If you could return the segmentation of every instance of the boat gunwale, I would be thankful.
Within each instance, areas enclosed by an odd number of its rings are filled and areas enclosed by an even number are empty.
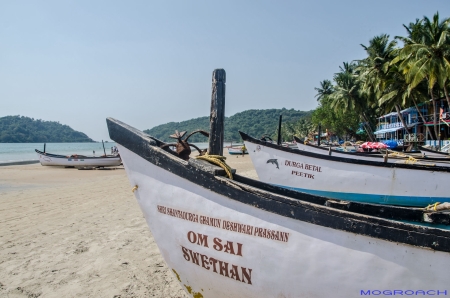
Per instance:
[[[441,152],[432,150],[427,148],[422,147],[424,146],[419,146],[419,148],[422,152],[422,150],[427,152],[439,155],[446,156],[447,156],[447,160],[448,159],[450,158],[450,154],[448,153]]]
[[[162,142],[124,123],[112,118],[107,118],[107,123],[111,139],[152,164],[179,177],[235,201],[285,217],[316,225],[379,239],[445,252],[450,252],[450,231],[438,228],[400,222],[374,216],[347,211],[302,200],[259,189],[256,193],[235,185],[231,186],[233,180],[216,176],[216,167],[199,160],[192,158],[188,161],[184,161],[168,151],[159,147]],[[237,182],[252,180],[243,176],[235,175]],[[301,196],[320,198],[322,197],[296,192]],[[273,189],[277,189],[277,187],[260,182],[254,182],[258,184],[264,184]],[[287,189],[279,188],[281,192],[290,193]],[[406,207],[395,207],[401,209]]]
[[[384,158],[384,157],[383,153],[379,152],[357,152],[359,151],[353,152],[340,151],[333,149],[332,148],[332,152],[335,153],[342,154],[350,156],[371,157],[376,158]],[[448,157],[444,158],[438,157],[413,157],[421,161],[447,162],[450,162],[450,155],[448,154],[443,153],[443,155]],[[310,147],[314,149],[319,149],[327,152],[328,154],[329,148],[330,147],[324,147],[311,144],[304,144],[301,140],[294,136],[294,139],[296,139],[297,143],[301,143],[302,145]],[[420,151],[417,151],[413,152],[405,152],[403,153],[407,154],[416,153],[414,154],[420,153]],[[426,150],[433,153],[436,151],[428,150],[430,149]],[[392,150],[392,152],[397,152],[393,150]],[[399,159],[398,157],[394,159]],[[421,148],[421,146],[418,147]]]

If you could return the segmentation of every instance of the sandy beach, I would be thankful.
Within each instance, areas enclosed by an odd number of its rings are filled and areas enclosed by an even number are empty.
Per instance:
[[[132,192],[124,169],[120,167],[114,170],[83,170],[55,167],[44,167],[39,164],[0,167],[0,297],[188,297],[162,258]],[[249,156],[230,156],[226,154],[228,164],[240,174],[257,179]]]

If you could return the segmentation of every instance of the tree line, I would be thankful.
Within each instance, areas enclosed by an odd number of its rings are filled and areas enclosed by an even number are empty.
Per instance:
[[[422,122],[426,122],[425,117],[419,108],[422,104],[431,102],[435,108],[432,116],[434,127],[425,126],[430,136],[435,139],[439,138],[438,125],[438,112],[437,101],[443,98],[450,104],[449,90],[450,86],[450,18],[440,19],[438,11],[431,19],[425,16],[404,26],[405,35],[391,38],[388,34],[380,34],[370,39],[367,45],[360,44],[366,54],[365,58],[343,63],[331,79],[325,79],[319,83],[319,87],[315,88],[318,107],[313,111],[304,113],[296,118],[285,115],[285,110],[249,110],[225,119],[225,140],[229,141],[239,139],[238,130],[246,132],[253,136],[267,135],[273,137],[277,136],[277,123],[279,114],[283,114],[283,123],[281,131],[282,139],[286,141],[292,140],[294,135],[300,138],[310,136],[321,124],[323,131],[327,129],[342,139],[352,138],[375,141],[374,133],[379,116],[393,112],[397,113],[407,132],[411,133],[400,111],[410,107],[416,107]],[[163,125],[145,131],[164,140],[176,129],[180,130],[209,129],[209,117],[202,117],[188,121]],[[198,136],[194,142],[205,142],[206,138]]]
[[[274,138],[277,134],[279,115],[282,115],[284,125],[293,125],[302,119],[306,122],[310,123],[311,111],[304,112],[292,109],[284,109],[274,109],[248,110],[241,112],[229,117],[225,117],[224,126],[224,140],[228,142],[232,141],[236,142],[241,140],[240,136],[238,132],[239,130],[247,133],[255,137],[259,138],[265,135]],[[198,129],[209,131],[209,116],[198,118],[180,122],[172,122],[157,126],[143,131],[165,142],[171,142],[169,135],[173,134],[175,130],[191,132]],[[206,142],[209,140],[206,137],[196,134],[189,139],[190,142]]]
[[[450,18],[440,19],[438,12],[430,20],[427,16],[403,26],[406,31],[405,36],[396,36],[392,38],[387,34],[377,35],[370,40],[368,45],[361,45],[367,55],[364,59],[345,62],[339,68],[339,72],[334,74],[332,80],[323,80],[316,89],[319,106],[312,114],[312,125],[317,126],[320,122],[323,127],[328,129],[339,135],[355,136],[360,127],[364,130],[363,137],[373,141],[374,137],[373,132],[376,125],[376,117],[391,112],[396,112],[408,133],[410,132],[400,112],[403,108],[416,107],[423,123],[425,119],[418,107],[423,103],[427,103],[431,100],[435,107],[438,99],[445,98],[450,107],[450,100],[448,92],[450,85]],[[434,129],[428,131],[434,139],[438,139],[437,114],[439,109],[435,108],[433,117]]]

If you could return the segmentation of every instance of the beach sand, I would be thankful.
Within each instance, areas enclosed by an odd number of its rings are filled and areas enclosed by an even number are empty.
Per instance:
[[[44,167],[39,164],[0,167],[0,297],[178,297],[188,297],[162,258],[132,192],[124,169],[120,167],[115,170],[81,170],[57,167]],[[230,156],[226,153],[228,165],[236,169],[239,174],[254,178],[257,178],[249,156]]]

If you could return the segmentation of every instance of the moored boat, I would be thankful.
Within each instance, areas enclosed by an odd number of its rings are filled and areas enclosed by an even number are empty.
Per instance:
[[[430,163],[426,164],[422,163],[408,164],[403,162],[395,163],[386,163],[381,159],[373,160],[368,157],[355,158],[322,154],[311,151],[294,150],[257,140],[241,132],[242,137],[248,149],[256,171],[260,180],[269,183],[291,188],[300,191],[332,198],[373,203],[423,207],[433,203],[450,201],[450,195],[445,186],[450,177],[450,167]]]
[[[356,297],[380,290],[420,293],[426,291],[446,291],[450,280],[447,273],[450,265],[450,231],[435,226],[430,227],[387,219],[410,220],[424,212],[419,209],[341,202],[277,187],[234,174],[234,180],[223,177],[224,171],[203,161],[194,159],[183,160],[170,151],[162,142],[115,119],[108,118],[107,123],[111,139],[117,142],[131,186],[162,255],[183,288],[194,297]],[[352,206],[359,206],[361,213],[353,212]],[[249,148],[251,154],[256,147]]]
[[[229,154],[232,155],[242,155],[243,153],[243,151],[242,146],[238,146],[236,147],[227,147],[228,151]],[[244,149],[244,154],[248,154],[248,153],[247,149]]]
[[[68,156],[54,154],[42,152],[36,149],[35,150],[38,156],[39,162],[44,166],[63,166],[86,167],[101,167],[118,166],[122,163],[120,155],[109,155],[101,157],[92,157],[81,155],[76,154]]]

